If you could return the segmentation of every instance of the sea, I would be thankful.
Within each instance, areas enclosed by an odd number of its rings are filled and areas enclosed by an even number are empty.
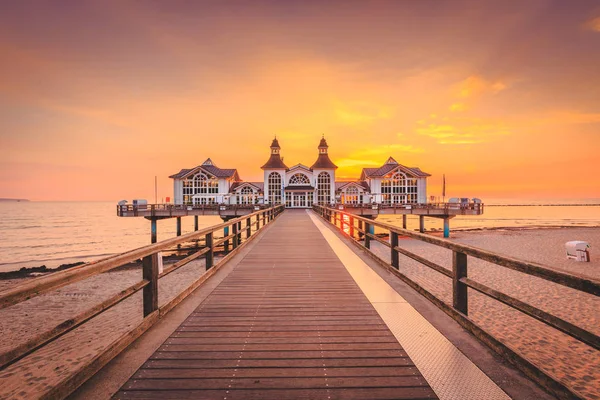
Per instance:
[[[52,269],[62,264],[92,261],[150,244],[150,222],[143,218],[118,218],[116,202],[22,202],[0,202],[0,272],[17,270],[23,267],[38,267],[42,265]],[[458,216],[450,221],[451,230],[512,229],[527,229],[561,227],[600,227],[600,199],[538,200],[499,199],[486,201],[483,216]],[[158,220],[158,241],[176,236],[176,219]],[[218,224],[222,222],[218,216],[203,216],[198,219],[200,228]],[[432,218],[425,218],[426,230],[442,230],[442,220]],[[382,215],[376,220],[402,226],[402,216]],[[193,232],[194,218],[185,216],[182,220],[182,233]],[[418,229],[418,217],[409,215],[407,229]]]

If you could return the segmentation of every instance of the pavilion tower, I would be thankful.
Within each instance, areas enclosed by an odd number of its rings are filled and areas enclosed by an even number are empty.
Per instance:
[[[288,168],[284,163],[280,155],[280,146],[276,137],[275,136],[270,147],[271,151],[270,157],[266,163],[261,168],[264,172],[264,191],[265,203],[272,204],[280,204],[285,202],[283,189],[286,178],[286,171]]]
[[[328,155],[328,145],[323,135],[318,147],[319,152],[318,157],[311,167],[313,174],[316,178],[316,195],[315,202],[318,204],[331,204],[335,202],[335,171],[338,167],[331,161]]]

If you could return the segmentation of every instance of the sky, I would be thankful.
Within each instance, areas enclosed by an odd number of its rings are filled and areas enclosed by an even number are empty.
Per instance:
[[[237,168],[242,180],[262,181],[261,165],[268,159],[270,142],[276,134],[287,166],[315,162],[319,140],[325,134],[339,180],[358,178],[362,168],[382,165],[390,155],[402,164],[429,172],[428,195],[441,195],[442,175],[446,176],[448,196],[533,199],[600,198],[600,4],[597,0],[417,1],[176,1],[63,1],[0,1],[0,196],[36,200],[114,200],[140,198],[154,199],[154,179],[158,180],[158,200],[173,194],[172,173],[201,164],[208,156],[220,168]]]

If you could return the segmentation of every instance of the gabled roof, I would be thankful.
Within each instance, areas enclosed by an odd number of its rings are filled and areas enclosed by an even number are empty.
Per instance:
[[[203,164],[191,169],[183,169],[179,172],[168,177],[170,178],[177,179],[181,179],[193,174],[197,173],[197,171],[201,170],[217,178],[234,178],[235,182],[239,180],[239,176],[236,169],[224,169],[218,168],[209,157]]]
[[[364,190],[368,192],[370,192],[370,187],[367,182],[363,181],[344,181],[342,182],[335,182],[335,191],[337,192],[342,190],[346,188],[351,185],[353,186],[357,186]]]
[[[239,189],[240,189],[245,186],[250,186],[252,187],[259,192],[263,192],[264,190],[264,182],[236,182],[231,185],[230,189],[230,193],[233,193]]]
[[[289,168],[287,171],[291,171],[295,169],[303,169],[307,171],[312,171],[312,169],[311,168],[300,163],[297,164]]]
[[[365,180],[369,178],[376,178],[383,177],[389,173],[397,169],[401,170],[403,172],[415,177],[427,177],[432,175],[424,172],[416,167],[407,167],[400,164],[395,160],[391,157],[389,157],[385,164],[378,168],[363,168],[361,175],[361,180]]]

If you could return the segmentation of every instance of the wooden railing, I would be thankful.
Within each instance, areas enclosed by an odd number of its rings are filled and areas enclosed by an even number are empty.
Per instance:
[[[401,279],[427,298],[493,349],[513,362],[528,375],[562,398],[572,398],[575,394],[568,388],[554,379],[532,363],[479,326],[469,316],[468,287],[525,314],[586,344],[597,350],[600,350],[600,337],[594,333],[580,327],[505,293],[500,292],[469,277],[467,256],[474,257],[497,265],[586,293],[595,296],[600,296],[600,281],[591,278],[559,272],[546,266],[497,254],[493,252],[453,242],[449,240],[411,231],[348,213],[338,209],[314,205],[313,210],[353,240],[355,244],[368,251],[369,255],[385,266]],[[400,267],[399,254],[406,256],[435,271],[452,279],[452,302],[451,306],[403,273]],[[452,271],[414,253],[398,246],[400,236],[408,237],[448,249],[452,251]],[[390,264],[370,251],[372,239],[390,249]],[[372,233],[374,226],[389,233],[389,242]]]
[[[400,209],[405,210],[409,209],[416,210],[437,210],[435,211],[443,210],[446,214],[450,214],[450,211],[455,214],[461,210],[465,211],[469,210],[473,211],[477,214],[483,214],[484,210],[484,203],[435,203],[413,204],[390,204],[368,203],[361,203],[357,204],[347,203],[340,203],[335,205],[336,209],[340,207],[356,209],[375,209],[379,210],[388,209]]]
[[[0,355],[0,370],[55,340],[142,290],[143,294],[143,321],[111,349],[110,355],[105,359],[103,365],[111,359],[186,297],[209,277],[222,265],[233,256],[243,243],[250,239],[285,209],[281,205],[252,213],[223,223],[114,256],[48,275],[32,279],[0,293],[0,310],[54,290],[111,270],[142,258],[142,280],[123,290],[114,296],[43,333]],[[203,256],[205,260],[206,272],[193,282],[181,293],[159,308],[158,297],[158,280],[182,267],[191,261]],[[170,266],[166,267],[159,275],[159,252],[171,249],[183,243],[197,240],[204,239],[204,246],[194,253]],[[227,255],[216,264],[214,255],[216,247],[223,247]],[[224,232],[226,228],[230,228],[227,236],[217,238],[216,232]]]
[[[242,210],[246,211],[251,210],[257,211],[269,208],[269,205],[259,204],[198,204],[194,205],[188,204],[125,204],[116,206],[117,213],[118,217],[128,213],[136,213],[140,212],[145,216],[155,216],[155,212],[171,213],[179,211],[183,212],[188,211],[200,210],[205,211],[217,211]]]

